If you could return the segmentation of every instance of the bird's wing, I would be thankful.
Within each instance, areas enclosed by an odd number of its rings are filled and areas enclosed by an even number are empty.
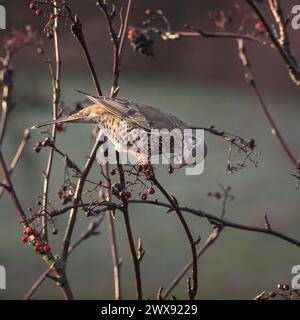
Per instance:
[[[113,114],[115,116],[120,119],[126,120],[130,124],[136,127],[149,131],[151,128],[149,123],[143,114],[142,115],[136,107],[136,104],[127,100],[117,99],[101,96],[97,97],[76,89],[74,90],[86,96],[89,100],[103,108],[109,113]]]

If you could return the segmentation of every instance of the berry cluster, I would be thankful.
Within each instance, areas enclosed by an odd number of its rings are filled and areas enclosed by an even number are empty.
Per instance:
[[[47,16],[49,17],[49,21],[46,26],[44,30],[48,39],[52,39],[54,35],[53,32],[53,27],[55,20],[57,17],[57,15],[51,12],[49,16],[45,14],[43,10],[40,8],[40,4],[39,1],[33,1],[29,4],[29,8],[34,11],[34,13],[35,15],[40,17],[43,16]]]
[[[148,187],[146,192],[141,193],[140,196],[141,200],[146,201],[148,197],[148,195],[153,195],[155,193],[155,189],[151,186],[149,187]]]
[[[42,254],[46,254],[50,252],[51,251],[51,247],[48,244],[38,240],[38,233],[31,227],[29,226],[25,228],[24,233],[25,234],[21,239],[22,242],[24,243],[28,243],[34,246],[36,251]]]
[[[65,185],[63,188],[59,190],[57,194],[59,198],[63,200],[62,203],[64,205],[72,201],[72,199],[74,195],[72,191],[68,191],[66,190],[67,188]]]
[[[53,140],[47,137],[43,141],[39,141],[34,147],[34,151],[37,153],[39,153],[43,147],[54,147],[55,145]]]
[[[133,50],[143,55],[150,56],[154,57],[154,53],[153,48],[154,42],[150,37],[147,31],[142,30],[138,30],[134,28],[130,28],[127,35],[131,46]]]

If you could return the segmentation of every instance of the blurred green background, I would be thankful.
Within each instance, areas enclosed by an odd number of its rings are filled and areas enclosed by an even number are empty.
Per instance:
[[[257,169],[252,165],[235,174],[226,173],[226,166],[228,146],[218,138],[205,134],[209,152],[206,159],[204,173],[200,176],[185,176],[183,170],[169,176],[165,169],[158,168],[162,182],[181,204],[219,215],[221,210],[221,203],[207,196],[208,192],[218,191],[218,185],[231,186],[236,199],[228,205],[227,218],[235,222],[258,226],[264,226],[263,215],[267,212],[273,228],[299,238],[300,215],[299,192],[295,187],[296,181],[289,175],[295,171],[272,135],[251,88],[245,84],[234,41],[197,39],[185,39],[174,42],[162,42],[157,39],[155,46],[156,57],[147,59],[134,53],[126,42],[122,67],[120,96],[160,107],[162,110],[174,113],[191,125],[212,126],[246,137],[255,139],[261,152]],[[199,261],[199,299],[250,299],[263,290],[272,290],[280,282],[290,282],[292,265],[300,264],[298,248],[284,241],[264,235],[225,228],[218,240]],[[141,266],[145,297],[155,298],[159,286],[167,286],[190,257],[189,245],[176,215],[148,206],[130,206],[130,212],[135,241],[141,236],[146,253]],[[52,55],[52,43],[41,34],[45,42],[45,56],[39,57],[33,48],[28,48],[17,56],[14,64],[15,76],[14,99],[17,105],[10,115],[3,151],[8,162],[13,156],[25,128],[51,117],[51,83],[46,58]],[[294,153],[299,155],[299,136],[297,132],[300,114],[299,105],[299,90],[289,80],[285,67],[275,51],[251,43],[249,50],[257,82],[264,94],[267,103]],[[0,299],[21,299],[45,267],[45,263],[20,241],[22,233],[7,193],[0,200],[0,264],[5,266],[7,271],[7,291],[0,291]],[[113,299],[113,278],[106,219],[100,228],[101,234],[86,241],[70,257],[67,271],[76,299]],[[146,8],[162,8],[176,29],[183,29],[182,25],[187,22],[211,29],[215,27],[207,18],[207,11],[219,8],[231,10],[231,4],[220,1],[166,1],[134,1],[129,25],[140,25]],[[108,94],[111,80],[111,49],[103,17],[95,8],[95,1],[68,1],[79,15],[87,33],[87,41],[103,87]],[[39,155],[32,148],[41,137],[39,131],[33,131],[17,169],[13,175],[13,181],[24,208],[32,207],[42,191],[43,176],[48,152],[45,148]],[[90,92],[94,91],[80,48],[67,28],[63,26],[61,43],[62,51],[62,99],[66,107],[73,107],[75,102],[82,99],[71,88],[77,88]],[[93,144],[90,138],[91,127],[83,125],[69,125],[65,133],[59,134],[57,144],[81,167]],[[0,31],[1,42],[13,28],[22,28],[31,23],[37,31],[42,30],[45,19],[35,17],[28,8],[29,1],[1,1],[7,8],[7,31]],[[132,265],[121,216],[116,215],[116,226],[119,254],[123,261],[121,275],[124,298],[135,298],[135,289]],[[59,209],[61,205],[56,194],[63,181],[63,161],[56,156],[51,183],[51,203]],[[203,242],[210,231],[208,221],[188,215],[186,217],[195,238],[200,234]],[[54,299],[62,296],[52,280],[46,280],[38,292],[36,298]],[[58,253],[67,219],[67,214],[56,221],[60,233],[51,239],[52,250]],[[77,238],[91,219],[80,213],[73,238]],[[184,279],[172,294],[179,298],[186,298],[186,283]],[[95,164],[90,176],[95,180],[99,177],[99,167]],[[296,1],[286,1],[286,11]],[[299,35],[295,30],[290,36],[295,41]],[[125,5],[126,1],[115,1],[119,5]],[[242,156],[236,155],[235,159],[240,160]]]

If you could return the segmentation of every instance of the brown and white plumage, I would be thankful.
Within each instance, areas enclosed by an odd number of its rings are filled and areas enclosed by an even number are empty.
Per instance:
[[[97,97],[90,95],[78,90],[75,90],[85,95],[93,104],[84,108],[78,112],[66,117],[63,117],[55,121],[51,121],[33,126],[32,128],[34,129],[57,123],[63,123],[67,122],[74,123],[90,123],[97,124],[102,132],[109,138],[118,151],[122,151],[122,140],[125,135],[131,137],[130,145],[137,141],[137,136],[141,130],[150,134],[152,129],[157,129],[159,130],[166,129],[170,131],[177,129],[182,132],[185,129],[191,129],[188,125],[177,117],[171,114],[163,112],[158,108],[123,99],[119,99],[106,97],[103,96]]]

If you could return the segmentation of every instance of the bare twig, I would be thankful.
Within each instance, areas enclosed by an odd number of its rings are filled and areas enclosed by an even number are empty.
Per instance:
[[[265,116],[267,119],[271,128],[272,133],[277,139],[279,143],[283,149],[285,153],[293,165],[297,165],[297,160],[291,151],[284,139],[270,112],[256,83],[254,79],[250,63],[247,55],[245,46],[243,40],[238,40],[238,49],[240,59],[245,70],[245,78],[254,91],[257,98]]]
[[[27,141],[28,141],[29,137],[29,129],[26,129],[25,128],[23,137],[16,152],[14,157],[8,169],[9,176],[10,175],[11,175],[16,167],[20,158],[22,154]],[[4,189],[1,185],[0,190],[0,197],[2,196]],[[1,183],[5,185],[5,181],[1,181],[3,182]]]
[[[55,73],[52,67],[51,62],[49,62],[50,71],[52,80],[52,119],[54,122],[57,118],[57,114],[60,101],[60,88],[61,66],[61,62],[59,40],[58,27],[58,23],[59,19],[55,19],[53,28],[54,40],[55,62]],[[48,158],[47,166],[44,175],[43,195],[42,202],[42,212],[44,213],[41,218],[42,230],[45,241],[48,241],[48,236],[47,215],[48,197],[50,178],[52,169],[52,165],[54,156],[54,149],[50,147]],[[57,129],[56,131],[56,125],[53,123],[51,133],[51,141],[55,144]],[[56,17],[58,13],[57,5],[57,1],[53,1],[54,6],[53,9],[53,13]]]
[[[279,1],[275,0],[269,1],[273,15],[275,16],[276,22],[279,27],[280,32],[279,37],[275,34],[270,23],[267,20],[264,14],[260,8],[256,1],[250,0],[244,0],[249,5],[259,18],[264,26],[271,40],[286,64],[288,69],[291,80],[298,86],[300,85],[300,71],[296,60],[290,48],[287,31],[285,26],[281,8]]]
[[[196,244],[198,244],[194,240],[191,233],[189,228],[182,214],[181,210],[178,206],[176,202],[174,200],[158,181],[154,175],[154,174],[150,177],[153,182],[165,197],[168,201],[170,203],[170,207],[176,212],[184,229],[189,241],[192,253],[192,258],[193,264],[192,262],[193,272],[192,274],[193,278],[192,285],[188,288],[188,292],[190,300],[194,300],[195,297],[197,293],[198,281],[197,259]]]
[[[161,298],[163,299],[167,298],[174,289],[190,269],[193,265],[193,259],[191,259],[182,269],[178,274],[161,294]],[[214,225],[212,231],[208,237],[205,242],[199,250],[197,250],[197,259],[199,259],[207,250],[216,240],[218,238],[222,228],[215,226]]]
[[[101,215],[93,220],[88,226],[87,228],[80,236],[69,248],[69,254],[73,252],[83,241],[89,238],[94,235],[97,235],[98,233],[97,229],[102,222],[104,217],[105,216]],[[48,269],[44,271],[31,287],[26,294],[23,299],[27,300],[31,299],[41,285],[47,277],[52,271],[52,270],[53,269],[49,268]]]
[[[241,230],[252,232],[267,234],[286,241],[292,244],[300,247],[300,241],[287,235],[273,229],[269,230],[265,228],[258,227],[245,225],[236,223],[223,219],[211,214],[205,212],[201,210],[194,209],[186,207],[179,207],[180,211],[190,213],[198,217],[201,217],[207,219],[209,223],[214,224],[218,226],[228,227]],[[157,201],[129,200],[128,202],[129,204],[134,203],[145,204],[159,206],[174,210],[173,206],[170,204]]]
[[[130,11],[131,9],[132,0],[128,0],[124,24],[122,20],[120,28],[118,33],[115,31],[107,3],[101,1],[97,1],[97,4],[101,9],[105,17],[113,46],[113,79],[110,93],[110,97],[116,97],[119,91],[119,85],[120,65],[124,42],[128,25]],[[126,201],[123,201],[123,211],[122,209],[127,234],[135,271],[136,284],[137,290],[137,298],[142,299],[142,291],[140,271],[138,260],[134,243],[129,219],[128,208]],[[116,237],[115,238],[114,223],[112,216],[113,212],[110,213],[109,220],[109,228],[114,272],[115,292],[115,297],[119,296],[118,292],[120,287],[120,280],[119,259],[117,254]],[[121,185],[125,186],[125,180],[123,167],[119,162],[119,155],[116,151],[119,173],[120,181]],[[107,165],[105,172],[109,180],[109,171]],[[121,11],[119,16],[122,16]],[[109,199],[110,195],[108,195]]]

